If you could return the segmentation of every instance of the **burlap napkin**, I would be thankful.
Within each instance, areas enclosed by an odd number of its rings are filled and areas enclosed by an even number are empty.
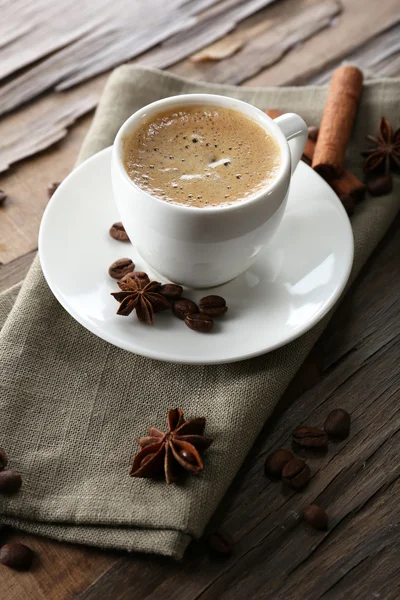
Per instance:
[[[329,316],[300,339],[270,354],[236,364],[203,367],[168,364],[143,358],[118,349],[97,338],[74,321],[57,302],[49,290],[36,259],[21,289],[15,287],[0,296],[0,402],[1,406],[0,443],[8,452],[11,466],[21,471],[24,483],[21,492],[11,497],[0,496],[1,521],[25,530],[63,540],[105,547],[160,553],[180,558],[193,535],[199,536],[238,469],[258,433],[292,377],[326,326]],[[310,124],[319,122],[328,90],[319,87],[266,89],[255,89],[193,83],[164,73],[126,66],[116,70],[110,78],[80,156],[81,161],[111,143],[120,124],[139,107],[161,97],[188,92],[204,91],[235,96],[263,108],[273,106],[300,113]],[[164,428],[168,408],[180,406],[187,417],[203,415],[207,416],[207,434],[216,438],[206,457],[206,469],[200,477],[188,479],[185,485],[166,485],[128,477],[131,460],[137,449],[137,440],[150,424]],[[349,155],[349,162],[354,169],[360,166],[359,148],[365,147],[364,134],[376,130],[379,117],[384,113],[395,125],[400,123],[399,105],[400,79],[366,82]],[[355,239],[355,258],[352,281],[393,220],[400,206],[399,194],[393,193],[389,196],[367,200],[359,206],[352,222]]]

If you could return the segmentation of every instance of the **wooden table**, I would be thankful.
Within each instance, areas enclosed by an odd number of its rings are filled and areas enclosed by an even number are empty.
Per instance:
[[[394,599],[400,597],[400,501],[399,492],[400,420],[399,413],[400,365],[400,222],[399,218],[358,278],[311,357],[305,364],[257,441],[214,518],[235,538],[235,553],[225,561],[211,560],[200,543],[193,545],[181,565],[162,558],[100,551],[9,531],[3,533],[3,540],[21,540],[37,551],[39,559],[34,569],[23,574],[0,568],[0,597],[6,600],[170,598],[176,600],[250,598],[297,599]],[[346,58],[383,75],[400,75],[398,0],[384,0],[366,5],[365,0],[284,0],[264,3],[261,11],[255,12],[255,2],[232,2],[242,13],[229,12],[229,28],[224,15],[212,14],[205,28],[197,23],[189,40],[181,33],[170,42],[149,49],[137,61],[167,67],[173,72],[194,78],[254,85],[279,85],[326,81],[333,67]],[[0,51],[0,111],[10,110],[0,119],[0,186],[10,197],[0,211],[0,291],[21,280],[35,255],[39,222],[47,200],[47,183],[62,180],[73,166],[80,144],[90,125],[92,111],[108,74],[91,75],[80,61],[80,85],[55,93],[55,78],[43,85],[43,76],[59,70],[63,47],[55,48],[51,27],[44,39],[48,43],[33,64],[18,65],[15,53],[4,54],[7,44]],[[333,446],[326,455],[310,458],[317,475],[304,493],[285,495],[263,476],[263,463],[269,450],[288,443],[291,430],[306,417],[310,423],[320,424],[330,409],[344,405],[354,417],[350,438]],[[36,31],[26,33],[23,11],[18,14],[18,2],[2,1],[2,8],[15,11],[0,27],[13,26],[1,36],[11,44],[28,35],[37,35],[28,45],[31,50],[44,40]],[[331,524],[327,533],[315,532],[298,518],[302,508],[312,500],[327,508]],[[32,14],[46,3],[56,9],[51,0],[41,0],[31,5]],[[211,43],[211,48],[193,59],[189,57]],[[102,2],[97,15],[107,14],[107,3]],[[62,7],[67,22],[75,13]],[[219,60],[198,63],[206,54]],[[4,171],[7,162],[14,166]],[[45,70],[39,68],[48,59]]]

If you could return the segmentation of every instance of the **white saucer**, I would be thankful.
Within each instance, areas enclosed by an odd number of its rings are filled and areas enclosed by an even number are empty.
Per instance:
[[[120,219],[112,197],[110,174],[111,148],[107,148],[83,163],[67,177],[52,197],[43,216],[39,236],[39,255],[44,275],[53,293],[65,309],[82,325],[101,338],[123,349],[151,358],[178,363],[199,364],[229,363],[256,356],[284,345],[306,332],[326,314],[340,296],[350,274],[353,256],[353,235],[347,215],[333,190],[309,167],[301,162],[296,170],[285,215],[278,231],[269,248],[245,274],[222,286],[208,290],[185,290],[184,295],[196,301],[210,293],[221,295],[226,299],[229,309],[225,316],[215,321],[215,330],[208,334],[195,333],[169,312],[156,314],[153,327],[139,322],[134,313],[127,317],[115,315],[118,305],[109,293],[118,290],[117,283],[108,276],[108,266],[120,257],[131,257],[138,270],[146,271],[152,279],[161,279],[144,261],[132,245],[113,240],[108,233],[111,224]]]

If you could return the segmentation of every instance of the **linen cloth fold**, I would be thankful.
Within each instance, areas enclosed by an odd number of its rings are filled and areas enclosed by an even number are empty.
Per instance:
[[[9,497],[0,496],[0,522],[31,532],[61,540],[105,547],[164,554],[180,559],[192,537],[199,536],[235,475],[257,435],[295,373],[326,326],[330,315],[299,339],[269,354],[235,364],[211,366],[188,366],[164,363],[140,357],[114,347],[85,330],[61,307],[48,288],[36,258],[23,284],[0,294],[0,445],[6,449],[12,467],[22,472],[23,485],[19,493]],[[261,108],[274,107],[299,113],[310,124],[319,124],[327,93],[327,87],[266,88],[254,89],[191,82],[163,72],[124,65],[114,71],[108,82],[79,157],[79,162],[112,143],[117,130],[125,119],[145,104],[170,95],[193,92],[207,92],[230,95],[252,103]],[[148,426],[165,427],[167,410],[180,406],[186,418],[203,415],[207,417],[206,433],[215,440],[205,456],[206,467],[201,476],[188,478],[184,485],[170,485],[128,477],[132,459],[137,450],[137,439],[144,435]],[[365,148],[365,134],[376,131],[379,118],[385,114],[395,126],[400,122],[400,79],[366,81],[348,155],[348,166],[360,174],[360,149]],[[391,194],[380,198],[370,198],[358,206],[352,221],[355,243],[355,258],[349,285],[385,233],[400,207],[398,180]]]

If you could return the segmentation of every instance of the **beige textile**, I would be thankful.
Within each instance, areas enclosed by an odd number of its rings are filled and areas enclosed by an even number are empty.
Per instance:
[[[191,538],[199,536],[236,473],[257,435],[294,374],[326,326],[329,316],[301,338],[270,354],[236,364],[212,366],[186,366],[162,363],[125,352],[97,338],[72,319],[59,304],[48,288],[36,259],[21,287],[17,285],[0,296],[0,443],[10,456],[10,466],[22,472],[23,486],[17,495],[0,497],[0,521],[24,530],[62,540],[104,547],[159,553],[180,558]],[[124,66],[113,71],[78,159],[83,160],[111,143],[121,123],[138,108],[161,97],[189,92],[213,92],[238,97],[263,108],[278,107],[284,111],[299,112],[309,124],[319,123],[327,92],[325,87],[255,89],[195,83],[153,70]],[[164,428],[168,409],[180,406],[187,417],[205,415],[207,419],[207,433],[216,439],[206,455],[206,467],[202,476],[189,478],[184,485],[167,485],[128,477],[131,460],[137,449],[137,439],[144,434],[149,424]],[[399,124],[400,78],[366,82],[349,153],[349,165],[358,173],[361,162],[359,150],[366,147],[365,134],[376,130],[378,120],[383,113],[395,124]],[[400,206],[398,181],[394,192],[389,196],[367,200],[358,207],[352,222],[355,239],[355,257],[352,281],[393,220]]]

